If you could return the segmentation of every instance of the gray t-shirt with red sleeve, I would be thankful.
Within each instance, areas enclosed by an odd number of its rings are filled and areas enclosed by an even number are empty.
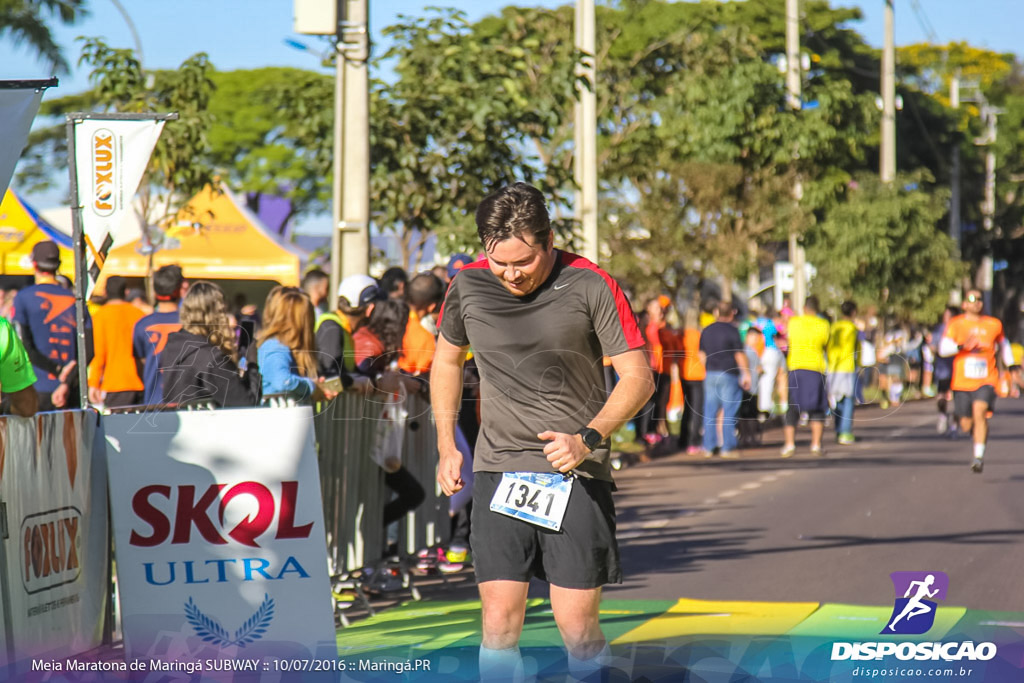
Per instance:
[[[536,437],[541,432],[552,431],[572,434],[589,423],[607,401],[602,359],[643,347],[644,342],[629,303],[619,286],[608,274],[583,257],[558,250],[555,265],[547,280],[529,295],[518,297],[510,293],[482,260],[463,267],[449,285],[438,326],[443,337],[454,345],[471,347],[481,378],[481,428],[474,455],[474,471],[503,472],[553,472],[542,451],[546,443]],[[583,475],[611,482],[608,447],[601,446],[576,470]]]

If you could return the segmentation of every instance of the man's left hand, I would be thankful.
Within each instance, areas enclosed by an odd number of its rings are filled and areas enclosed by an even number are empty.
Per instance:
[[[66,384],[61,384],[51,393],[51,402],[55,408],[63,408],[67,402],[69,394],[69,386]]]
[[[576,434],[567,434],[550,431],[538,434],[538,438],[549,443],[544,447],[543,451],[548,460],[557,471],[566,473],[579,466],[590,452],[583,443],[582,437]]]

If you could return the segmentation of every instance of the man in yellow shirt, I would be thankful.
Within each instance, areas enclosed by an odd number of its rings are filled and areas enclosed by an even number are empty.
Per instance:
[[[842,318],[832,324],[827,348],[828,366],[828,392],[829,402],[832,407],[837,435],[837,442],[841,445],[849,445],[854,443],[853,426],[853,415],[855,404],[856,374],[857,370],[858,331],[852,319],[857,311],[856,304],[851,301],[845,301],[841,306]]]
[[[785,418],[784,434],[785,443],[780,456],[787,458],[795,454],[795,433],[801,414],[806,412],[811,422],[811,455],[823,456],[822,441],[824,422],[828,406],[825,380],[826,362],[825,352],[830,336],[830,324],[818,315],[820,308],[816,297],[811,296],[806,299],[803,315],[795,316],[789,320],[788,327],[789,406]]]

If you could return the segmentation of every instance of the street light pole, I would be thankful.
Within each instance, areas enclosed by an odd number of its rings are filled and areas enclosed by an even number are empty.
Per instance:
[[[574,174],[578,189],[575,196],[575,214],[582,227],[583,241],[583,256],[596,264],[599,258],[598,235],[598,203],[596,105],[596,66],[595,13],[594,0],[576,0],[575,15],[575,48],[586,55],[584,65],[577,65],[577,75],[589,80],[590,88],[578,83],[579,98],[575,106],[575,124]]]
[[[786,0],[786,71],[787,103],[791,109],[798,111],[802,108],[801,79],[801,67],[799,49],[799,0]],[[797,313],[802,313],[804,301],[807,295],[806,268],[806,255],[796,230],[792,226],[789,233],[789,248],[790,260],[793,270],[793,288],[791,306]],[[793,191],[794,200],[798,206],[802,195],[802,187],[799,179],[797,179]]]
[[[336,224],[336,232],[340,234],[341,252],[339,261],[332,262],[332,275],[338,279],[354,274],[368,274],[369,268],[370,179],[368,70],[369,54],[368,13],[367,0],[342,0],[339,9],[339,62],[343,71],[339,87],[343,92],[343,109],[342,150],[344,167],[340,176],[342,200],[342,214]]]
[[[883,183],[890,183],[895,179],[896,169],[895,88],[895,60],[893,0],[885,0],[884,42],[881,79],[883,107],[881,130],[880,178]]]
[[[345,59],[340,26],[343,0],[338,0],[338,31],[334,45],[335,53],[335,82],[333,146],[332,220],[330,270],[330,298],[332,302],[337,294],[341,278],[342,248],[342,234],[340,228],[343,218],[344,172],[344,127],[343,123],[344,117],[345,89]]]

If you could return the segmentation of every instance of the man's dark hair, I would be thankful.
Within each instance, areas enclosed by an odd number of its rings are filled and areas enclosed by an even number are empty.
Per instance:
[[[497,243],[513,237],[523,240],[525,235],[531,235],[534,239],[535,243],[546,247],[552,233],[549,216],[542,193],[531,185],[518,181],[493,193],[482,200],[476,212],[476,220],[479,238],[485,249],[490,251]]]
[[[301,281],[301,289],[308,292],[310,288],[329,280],[329,275],[319,268],[315,268],[308,271],[303,277]]]
[[[397,265],[386,270],[379,279],[380,286],[389,297],[398,290],[399,283],[408,283],[408,276],[405,270]]]
[[[154,293],[159,300],[168,301],[178,301],[181,296],[181,288],[184,280],[181,267],[177,265],[166,265],[156,270],[153,275],[153,287]]]
[[[731,301],[722,301],[717,304],[716,310],[719,317],[727,317],[732,315],[737,311]]]
[[[841,312],[844,317],[851,317],[855,314],[857,310],[857,305],[852,301],[848,300],[843,302],[840,308]]]
[[[384,353],[395,353],[401,350],[401,346],[406,327],[409,321],[409,307],[403,300],[390,298],[376,303],[371,313],[368,324],[369,330],[377,336],[384,348]]]
[[[805,311],[808,310],[813,313],[819,313],[821,309],[820,308],[819,302],[817,297],[813,295],[806,297],[804,305]]]
[[[426,272],[416,275],[409,283],[406,290],[406,298],[411,307],[415,309],[425,309],[434,304],[440,304],[444,296],[444,283],[432,273]]]
[[[116,299],[124,300],[127,284],[125,278],[115,275],[108,278],[105,287],[107,300]]]

